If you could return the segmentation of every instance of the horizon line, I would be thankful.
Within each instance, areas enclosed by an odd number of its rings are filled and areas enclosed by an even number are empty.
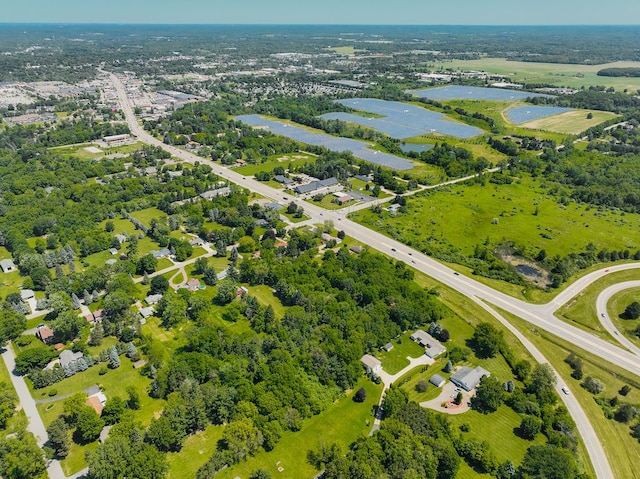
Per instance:
[[[116,26],[138,25],[155,26],[327,26],[380,27],[499,27],[640,27],[640,23],[618,24],[611,23],[605,24],[576,23],[576,24],[565,23],[551,24],[526,24],[522,23],[514,24],[507,23],[485,24],[452,24],[445,23],[423,24],[399,23],[287,23],[235,23],[231,22],[225,23],[181,23],[159,22],[103,22],[81,21],[62,22],[34,21],[0,22],[0,26],[19,25],[57,25],[61,26],[68,25]]]

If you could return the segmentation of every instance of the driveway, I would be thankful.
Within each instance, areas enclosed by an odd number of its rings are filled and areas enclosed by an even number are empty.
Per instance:
[[[468,392],[456,386],[456,385],[449,381],[443,386],[439,396],[437,398],[419,403],[420,407],[427,408],[446,414],[453,415],[461,414],[468,411],[470,409],[469,402],[475,392]],[[457,395],[459,391],[456,389],[459,389],[463,396],[462,404],[458,405],[453,404],[453,400]],[[447,407],[443,407],[443,403],[447,405]]]

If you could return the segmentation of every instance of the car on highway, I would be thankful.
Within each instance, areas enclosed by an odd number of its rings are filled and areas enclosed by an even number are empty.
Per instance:
[[[600,315],[604,318],[605,317],[605,313],[603,313]]]
[[[393,252],[396,252],[396,249],[395,248],[391,248],[392,253]]]
[[[452,273],[457,276],[461,275],[457,272]]]
[[[566,387],[562,387],[562,391],[565,395],[569,395],[569,391],[567,387],[565,386]]]

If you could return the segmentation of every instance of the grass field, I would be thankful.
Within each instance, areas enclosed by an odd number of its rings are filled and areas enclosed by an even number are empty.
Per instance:
[[[150,223],[152,219],[164,219],[168,216],[165,213],[158,209],[154,207],[136,211],[130,213],[132,217],[136,219],[149,228]]]
[[[382,362],[382,366],[385,371],[390,374],[396,374],[409,364],[407,357],[417,358],[424,354],[424,348],[409,338],[413,331],[408,331],[402,335],[397,339],[391,341],[394,347],[390,352],[382,351],[378,352],[374,355]]]
[[[354,390],[364,387],[366,391],[366,399],[364,403],[357,403],[352,400],[353,391],[337,401],[321,414],[304,421],[301,432],[286,432],[274,449],[270,452],[261,452],[246,461],[224,470],[217,475],[220,479],[247,478],[253,470],[264,467],[274,478],[291,479],[311,478],[318,473],[306,460],[307,450],[315,449],[322,443],[327,444],[338,443],[346,453],[347,446],[360,437],[364,437],[369,433],[373,420],[373,409],[380,397],[382,386],[374,384],[368,380],[363,379],[355,386]],[[284,470],[279,473],[277,462]],[[181,476],[186,479],[194,476]]]
[[[0,429],[0,439],[5,438],[7,434],[15,433],[27,424],[27,419],[23,410],[21,410],[14,413],[14,414],[9,420],[5,429]],[[17,396],[17,395],[11,381],[10,374],[5,364],[4,360],[0,357],[0,384],[6,385],[6,388],[11,390]]]
[[[282,304],[280,300],[274,296],[272,288],[266,285],[260,285],[256,286],[246,286],[249,290],[249,294],[255,296],[261,304],[266,306],[270,305],[273,307],[276,318],[281,318],[284,316],[286,309]]]
[[[499,462],[502,463],[508,460],[512,461],[516,465],[520,464],[528,448],[532,445],[547,442],[541,433],[532,442],[516,436],[515,430],[519,427],[522,417],[506,405],[502,405],[496,412],[489,414],[484,414],[471,410],[463,414],[448,416],[453,426],[459,426],[465,424],[470,426],[469,432],[463,432],[462,436],[466,439],[484,440],[488,441]]]
[[[508,61],[503,58],[485,58],[477,60],[455,60],[443,63],[437,62],[436,68],[460,70],[479,70],[508,76],[513,82],[544,83],[575,88],[579,88],[583,86],[600,85],[608,87],[613,87],[618,91],[628,90],[634,91],[640,88],[640,78],[606,77],[600,77],[595,74],[600,70],[605,68],[640,67],[640,62],[617,62],[608,64],[596,65],[563,64]]]
[[[207,462],[215,448],[216,443],[222,438],[223,426],[209,425],[205,431],[200,431],[186,439],[180,453],[167,453],[169,468],[168,479],[190,479],[195,477],[198,469]]]
[[[640,247],[640,214],[622,214],[572,203],[567,206],[560,205],[535,179],[524,177],[509,185],[479,184],[464,185],[460,184],[410,198],[407,203],[408,213],[392,217],[385,211],[377,214],[368,209],[362,210],[352,215],[356,221],[416,248],[421,249],[427,246],[446,252],[459,251],[466,255],[473,254],[475,246],[482,243],[497,244],[510,241],[521,247],[527,256],[535,257],[542,248],[551,256],[583,251],[588,243],[593,243],[597,249],[632,249]]]
[[[600,439],[616,478],[635,479],[640,478],[640,471],[635,465],[640,454],[640,443],[629,435],[629,426],[606,418],[601,407],[594,401],[594,397],[579,385],[580,381],[571,378],[571,368],[563,361],[572,351],[583,360],[585,376],[590,375],[602,381],[605,386],[603,396],[610,399],[625,384],[632,385],[632,390],[624,400],[636,404],[640,403],[640,379],[617,366],[595,357],[588,352],[570,344],[561,339],[536,328],[532,328],[527,322],[501,310],[502,314],[536,345],[561,376],[560,381],[567,385],[571,392],[579,401]]]
[[[590,112],[586,110],[577,110],[563,113],[549,117],[537,119],[520,125],[527,128],[546,130],[560,133],[576,135],[588,129],[617,116],[613,113],[597,111]],[[587,119],[588,112],[592,114],[593,118]]]
[[[327,50],[330,50],[335,52],[336,53],[346,55],[352,55],[356,53],[363,52],[367,51],[362,49],[357,49],[353,46],[340,46],[338,47],[327,47]]]

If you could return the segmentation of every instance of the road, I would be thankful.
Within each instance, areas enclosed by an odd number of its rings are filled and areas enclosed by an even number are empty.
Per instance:
[[[488,305],[493,305],[524,319],[536,327],[550,332],[605,360],[612,362],[640,376],[640,362],[635,354],[595,337],[589,333],[557,319],[553,314],[557,309],[591,283],[611,272],[640,268],[640,263],[619,265],[591,273],[568,287],[551,302],[545,305],[533,305],[495,290],[471,278],[460,275],[453,270],[414,249],[347,219],[345,211],[325,209],[307,202],[301,203],[312,221],[319,223],[329,220],[333,221],[337,229],[342,230],[351,237],[418,270],[475,301],[507,325],[508,321]],[[119,78],[111,73],[111,78],[117,92],[121,107],[131,131],[140,141],[163,148],[179,159],[189,163],[201,162],[210,165],[215,173],[222,177],[280,203],[286,203],[290,200],[287,194],[200,157],[170,145],[166,145],[144,131],[137,121],[123,85]],[[559,393],[577,425],[595,469],[597,477],[601,479],[613,479],[613,473],[597,436],[582,409],[573,397]],[[548,362],[522,335],[518,334],[519,338],[528,349],[535,351],[540,362]],[[293,201],[300,202],[295,197]]]
[[[20,376],[13,373],[15,366],[15,354],[9,344],[1,355],[10,374],[11,380],[18,396],[20,404],[28,419],[27,431],[31,432],[36,439],[38,445],[41,447],[48,441],[48,434],[37,409],[36,404],[27,386],[23,376]],[[47,471],[50,479],[65,479],[65,475],[58,460],[53,460],[48,463]]]
[[[613,285],[600,292],[596,301],[596,306],[597,316],[603,326],[613,337],[617,341],[636,355],[640,356],[640,348],[617,330],[610,317],[607,308],[610,298],[614,295],[622,291],[633,288],[640,288],[640,281],[628,281]]]

